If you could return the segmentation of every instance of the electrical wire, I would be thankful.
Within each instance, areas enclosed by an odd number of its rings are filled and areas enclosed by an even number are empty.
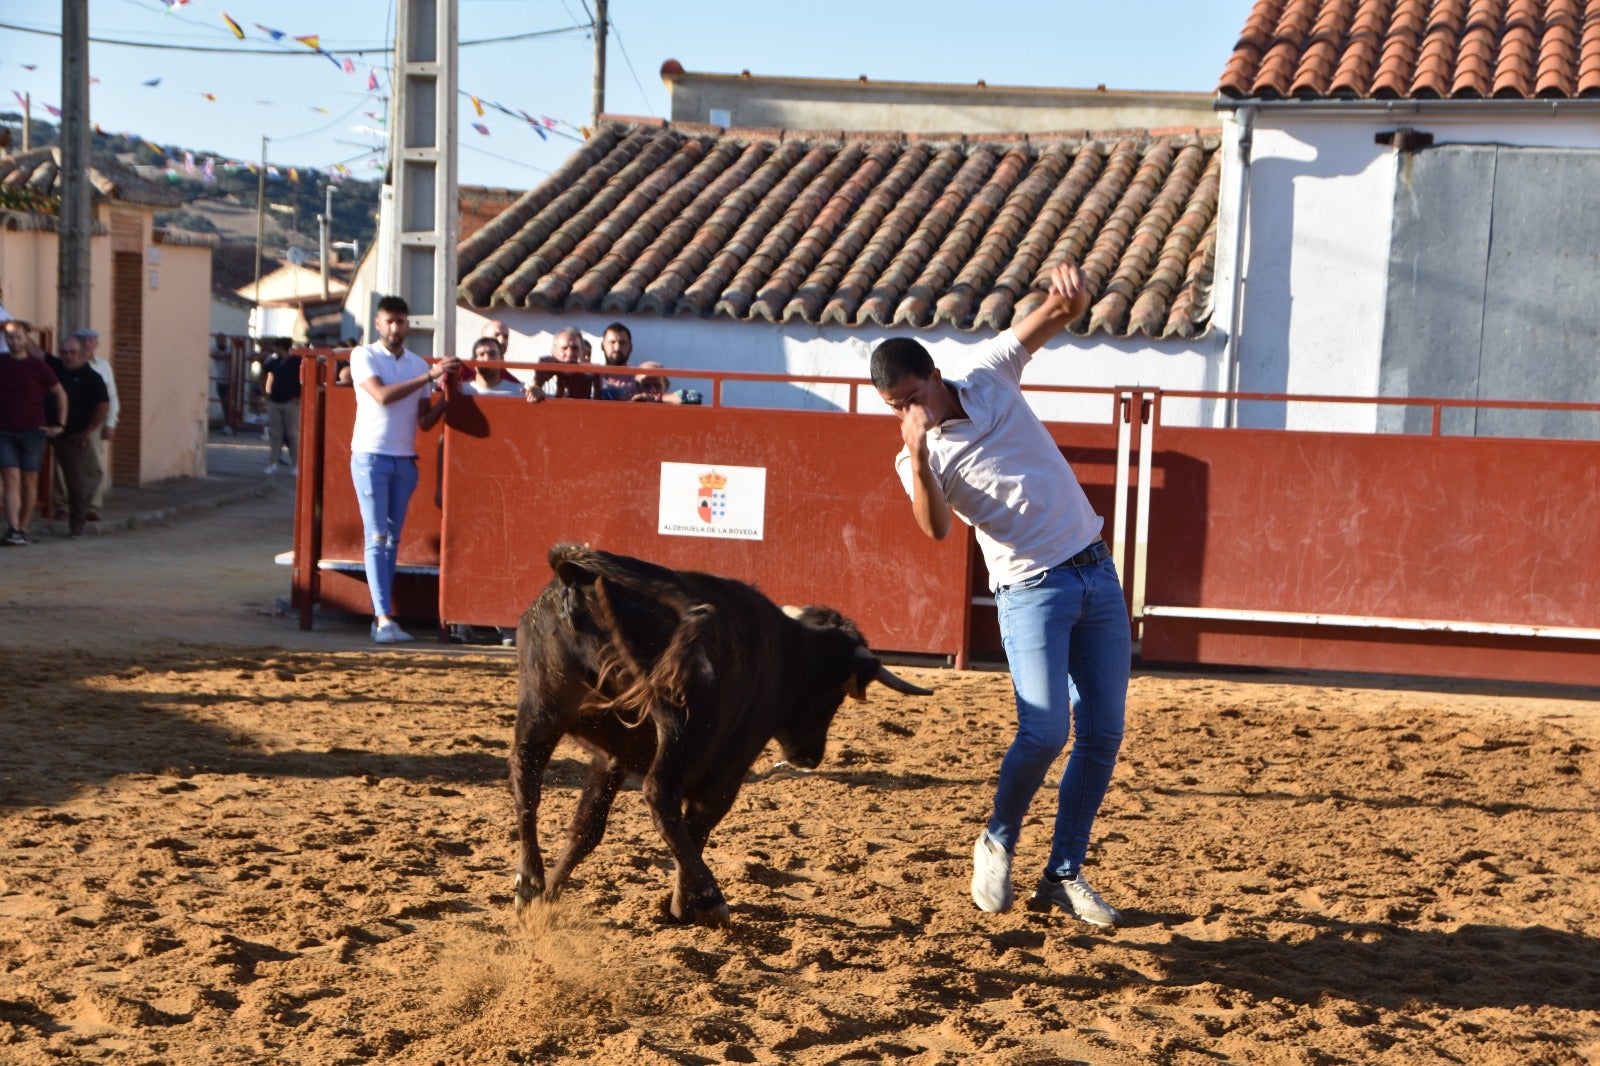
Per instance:
[[[242,46],[215,46],[185,45],[106,38],[91,35],[88,39],[93,43],[116,46],[191,53],[221,54],[269,55],[303,58],[322,58],[327,54],[360,56],[390,54],[393,50],[392,44],[380,47],[307,49],[275,48],[253,48]],[[590,32],[591,25],[583,24],[560,28],[458,42],[458,48],[464,48]],[[59,38],[60,32],[0,22],[0,29]]]

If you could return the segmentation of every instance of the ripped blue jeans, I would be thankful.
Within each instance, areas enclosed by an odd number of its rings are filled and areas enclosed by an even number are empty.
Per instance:
[[[357,452],[352,454],[351,470],[364,530],[364,563],[375,615],[389,616],[393,613],[392,594],[402,525],[419,477],[416,458]]]
[[[1059,785],[1055,824],[1046,871],[1055,876],[1075,876],[1085,859],[1093,823],[1108,789],[1123,737],[1131,655],[1130,621],[1115,566],[1102,544],[1093,562],[1075,566],[1068,562],[995,591],[1000,627],[1013,682],[1018,722],[1016,736],[1002,761],[989,834],[1008,851],[1014,852],[1027,809],[1050,767],[1071,736],[1073,741]]]

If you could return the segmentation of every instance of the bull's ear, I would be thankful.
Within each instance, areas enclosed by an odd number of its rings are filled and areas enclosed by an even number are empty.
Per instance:
[[[867,689],[882,668],[880,661],[865,648],[857,648],[852,658],[850,670],[844,683],[845,694],[856,700],[864,702],[868,700]]]

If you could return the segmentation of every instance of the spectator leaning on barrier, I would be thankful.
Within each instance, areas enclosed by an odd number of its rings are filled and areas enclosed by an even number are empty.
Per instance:
[[[402,298],[388,295],[379,300],[374,324],[379,341],[351,351],[350,367],[357,400],[351,448],[351,471],[364,528],[364,563],[374,610],[372,638],[376,643],[398,643],[413,640],[393,619],[392,594],[400,537],[410,498],[417,485],[416,431],[429,429],[446,413],[447,389],[434,394],[434,384],[459,371],[460,361],[450,356],[433,365],[404,347],[409,331],[409,308]]]
[[[619,321],[607,326],[602,336],[601,349],[603,358],[607,366],[627,366],[633,350],[631,332],[627,326]],[[601,378],[600,395],[603,400],[631,400],[639,391],[638,378],[631,375],[607,376]]]
[[[524,386],[524,395],[531,402],[537,402],[546,398],[594,399],[597,393],[597,376],[589,374],[565,372],[549,368],[552,364],[579,365],[587,362],[584,353],[585,342],[580,331],[574,327],[558,332],[553,340],[550,359],[541,361],[532,383]]]
[[[503,353],[497,340],[491,336],[483,336],[474,343],[468,363],[463,365],[461,375],[462,392],[466,394],[483,395],[521,395],[523,390],[519,384],[504,377],[501,368],[475,365],[482,361],[503,361]]]
[[[61,357],[46,356],[46,361],[60,382],[67,398],[65,424],[62,431],[50,444],[61,474],[68,508],[69,537],[81,537],[85,526],[90,487],[85,471],[86,456],[92,452],[94,437],[98,434],[109,407],[109,395],[102,379],[88,364],[80,342],[72,336],[62,343]]]
[[[37,501],[37,478],[46,442],[60,434],[67,409],[67,396],[56,376],[43,359],[31,355],[24,329],[8,320],[5,331],[8,351],[0,356],[0,481],[7,527],[0,539],[0,546],[16,547],[29,545],[27,530]]]
[[[641,375],[637,380],[639,390],[630,398],[634,402],[663,403],[685,405],[701,405],[703,396],[696,390],[683,388],[675,390],[670,389],[670,379],[663,375]],[[662,364],[655,361],[646,361],[639,364],[639,369],[660,369]]]

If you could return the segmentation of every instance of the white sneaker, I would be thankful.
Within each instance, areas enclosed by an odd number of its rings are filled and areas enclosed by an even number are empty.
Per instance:
[[[985,912],[1000,913],[1010,909],[1015,898],[1011,880],[1012,855],[989,837],[986,828],[978,837],[974,847],[974,872],[971,887],[971,894],[977,906]]]
[[[397,623],[391,620],[374,625],[372,638],[374,642],[387,644],[412,642],[415,638],[399,627]]]
[[[1031,901],[1032,905],[1045,908],[1056,906],[1090,924],[1103,927],[1116,926],[1121,920],[1120,912],[1105,902],[1093,888],[1085,881],[1081,873],[1073,878],[1057,882],[1042,875]]]
[[[277,472],[277,464],[274,463],[265,468],[265,474],[269,476],[275,475]]]

